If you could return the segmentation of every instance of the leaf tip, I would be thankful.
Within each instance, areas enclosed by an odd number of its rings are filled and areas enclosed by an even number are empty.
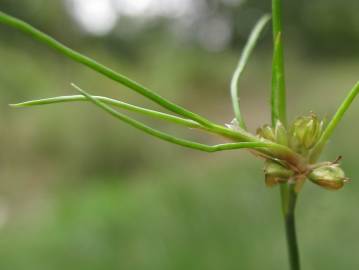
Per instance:
[[[74,83],[70,83],[71,86],[76,90],[82,94],[82,95],[87,96],[87,93],[82,89]]]
[[[9,107],[16,108],[20,108],[27,107],[27,104],[25,103],[16,103],[12,104],[8,104]]]

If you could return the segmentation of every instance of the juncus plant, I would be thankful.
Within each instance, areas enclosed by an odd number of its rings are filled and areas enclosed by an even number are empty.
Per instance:
[[[192,149],[209,152],[243,149],[247,149],[252,154],[264,160],[264,173],[265,183],[268,187],[279,186],[282,204],[282,210],[285,223],[290,266],[291,270],[300,270],[300,263],[295,224],[295,210],[297,199],[303,185],[307,180],[319,186],[329,190],[337,190],[343,187],[345,183],[349,181],[339,163],[341,156],[332,161],[318,161],[325,146],[359,91],[359,81],[352,89],[330,121],[326,124],[313,112],[295,119],[293,123],[288,124],[286,114],[286,88],[285,83],[281,0],[272,0],[273,57],[272,78],[271,107],[272,123],[259,127],[255,135],[248,131],[240,109],[238,83],[253,50],[262,31],[271,19],[270,15],[264,15],[255,26],[244,48],[230,83],[230,93],[234,113],[234,117],[231,123],[223,125],[215,123],[206,118],[176,104],[157,94],[152,90],[109,68],[69,48],[23,21],[6,14],[0,11],[0,22],[17,29],[27,34],[64,55],[125,86],[168,110],[171,114],[140,107],[107,97],[92,95],[75,84],[71,84],[80,94],[34,100],[10,105],[14,107],[28,107],[58,103],[87,101],[121,121],[148,134],[168,142]],[[122,113],[118,110],[131,111],[182,126],[221,136],[228,139],[228,143],[213,145],[209,145],[181,138],[153,128]]]

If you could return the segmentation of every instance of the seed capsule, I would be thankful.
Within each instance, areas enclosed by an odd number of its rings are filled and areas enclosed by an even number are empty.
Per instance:
[[[278,163],[270,161],[266,161],[264,170],[265,176],[265,182],[268,187],[272,187],[280,183],[284,183],[288,181],[290,177],[291,177],[295,174],[290,170],[284,167]]]
[[[319,139],[322,133],[323,129],[323,121],[320,121],[316,115],[313,113],[309,116],[303,116],[296,119],[292,125],[290,129],[290,141],[291,147],[295,150],[299,152],[304,152],[311,149],[315,145]]]
[[[345,173],[344,172],[339,166],[339,164],[331,164],[324,166],[313,170],[308,176],[309,180],[318,185],[324,188],[331,190],[337,190],[343,187],[346,182],[349,182],[349,179],[345,177]]]

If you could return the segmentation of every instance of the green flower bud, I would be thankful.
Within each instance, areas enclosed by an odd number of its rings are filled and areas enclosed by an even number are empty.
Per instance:
[[[275,141],[280,144],[288,146],[288,134],[286,129],[282,123],[281,121],[277,121],[276,124],[274,133],[275,135]]]
[[[261,138],[262,138],[284,145],[288,145],[288,135],[286,130],[283,124],[279,121],[277,121],[276,124],[275,128],[273,128],[269,125],[267,124],[257,130],[257,135]]]
[[[290,132],[290,143],[292,148],[297,151],[302,152],[310,149],[316,144],[320,137],[322,133],[323,129],[323,121],[320,121],[313,112],[310,116],[306,116],[298,117],[294,122],[291,127]]]
[[[331,164],[314,169],[308,176],[309,180],[318,185],[324,188],[331,190],[337,190],[343,187],[345,183],[349,181],[349,179],[345,177],[345,173],[344,172],[339,166],[339,164],[335,163]]]
[[[266,161],[264,170],[265,176],[265,182],[268,187],[272,187],[280,183],[284,183],[288,181],[290,177],[294,176],[294,172],[284,167],[278,163],[270,161]]]
[[[267,124],[262,127],[258,129],[257,130],[257,135],[261,138],[262,138],[275,142],[276,138],[275,139],[275,134],[273,128],[269,125]]]

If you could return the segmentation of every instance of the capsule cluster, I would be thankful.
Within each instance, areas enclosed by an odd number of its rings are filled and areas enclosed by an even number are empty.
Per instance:
[[[269,125],[265,125],[257,130],[257,136],[264,139],[284,145],[289,147],[299,154],[306,158],[309,154],[311,150],[316,144],[320,138],[323,132],[324,122],[318,119],[318,118],[313,112],[308,116],[301,116],[296,119],[287,130],[282,123],[278,121],[274,128]],[[298,175],[298,172],[294,171],[278,161],[266,160],[264,170],[265,178],[265,182],[268,187],[272,187],[278,184],[287,182],[291,180],[295,180],[308,178],[313,183],[330,190],[337,190],[343,187],[345,183],[349,181],[339,164],[338,160],[331,162],[326,162],[309,166],[307,171]]]

